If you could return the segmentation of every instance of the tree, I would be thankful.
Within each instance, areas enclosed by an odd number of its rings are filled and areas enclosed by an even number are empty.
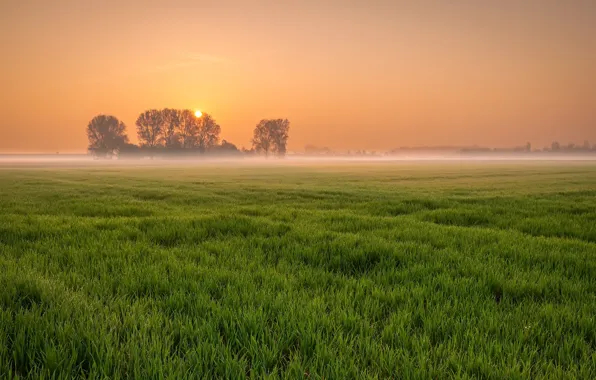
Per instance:
[[[227,151],[239,152],[239,150],[236,145],[224,139],[221,144],[220,146],[219,144],[220,149]]]
[[[181,110],[167,108],[162,110],[161,111],[162,115],[163,129],[163,136],[164,144],[166,148],[177,148],[181,145],[180,141],[180,137],[178,134],[178,130],[180,127]]]
[[[210,114],[204,113],[199,117],[195,116],[194,112],[190,110],[181,110],[179,113],[179,122],[177,130],[177,136],[179,139],[181,147],[187,149],[194,149],[198,148],[202,153],[216,146],[219,142],[219,137],[221,132],[221,128]]]
[[[285,156],[290,122],[286,119],[264,119],[259,122],[255,128],[252,141],[253,149],[258,153],[264,153],[266,157],[271,153],[281,156]]]
[[[89,142],[88,150],[98,157],[110,157],[127,143],[128,143],[128,138],[126,134],[126,127],[124,123],[120,121],[115,117],[110,115],[98,115],[91,120],[87,127],[87,134]]]
[[[551,145],[551,151],[559,151],[560,149],[560,143],[556,141],[554,141]]]
[[[126,143],[119,149],[118,154],[118,158],[121,159],[139,159],[143,158],[142,149],[138,146],[134,144],[128,143]]]
[[[194,148],[197,146],[197,142],[199,133],[199,124],[197,118],[194,113],[190,110],[180,110],[179,113],[179,122],[177,132],[181,147],[187,149]]]
[[[163,145],[164,141],[163,126],[163,112],[153,109],[140,114],[136,121],[138,139],[143,147],[154,148]]]
[[[213,146],[209,150],[209,154],[217,155],[222,156],[240,156],[242,153],[235,144],[229,142],[224,139],[221,144]]]
[[[305,146],[304,150],[305,154],[312,155],[329,155],[333,153],[331,149],[327,147],[323,147],[321,148],[310,144]]]
[[[255,154],[255,152],[254,148],[248,149],[243,146],[242,148],[241,146],[240,152],[245,155],[247,156],[251,156]]]
[[[198,127],[197,142],[198,146],[203,152],[208,150],[216,146],[219,142],[219,138],[221,131],[221,127],[216,122],[210,114],[203,113],[201,117],[197,118]]]
[[[267,157],[272,147],[273,144],[270,132],[267,126],[267,120],[262,120],[257,125],[254,130],[252,142],[253,150],[258,153],[264,153]]]

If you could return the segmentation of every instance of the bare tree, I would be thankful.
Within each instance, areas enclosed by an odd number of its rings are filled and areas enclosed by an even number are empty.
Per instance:
[[[258,153],[263,153],[267,157],[271,152],[279,156],[285,156],[286,150],[287,140],[289,136],[289,121],[286,119],[264,119],[259,122],[255,128],[252,141],[253,149]]]
[[[115,117],[110,115],[98,115],[91,120],[87,127],[87,134],[89,142],[88,150],[98,157],[108,157],[112,155],[128,143],[128,138],[126,134],[126,127],[124,123],[120,121]]]
[[[143,147],[154,148],[163,145],[164,141],[163,120],[163,112],[153,109],[140,114],[136,121],[138,139]]]

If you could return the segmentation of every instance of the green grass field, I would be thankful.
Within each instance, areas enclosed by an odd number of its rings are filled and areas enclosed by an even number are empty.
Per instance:
[[[64,167],[0,166],[0,378],[200,378],[452,378],[596,378],[596,163],[534,163],[367,163],[312,165],[236,166],[229,165],[137,167],[112,166]]]

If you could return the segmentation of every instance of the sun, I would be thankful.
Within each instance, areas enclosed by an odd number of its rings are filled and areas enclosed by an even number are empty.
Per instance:
[[[202,112],[200,110],[196,110],[195,112],[195,116],[197,117],[201,117],[202,116]]]

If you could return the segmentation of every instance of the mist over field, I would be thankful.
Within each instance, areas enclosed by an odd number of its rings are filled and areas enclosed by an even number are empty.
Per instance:
[[[596,155],[590,154],[563,155],[557,154],[546,154],[530,156],[522,154],[518,155],[506,154],[502,155],[462,154],[450,153],[452,154],[413,154],[378,156],[367,157],[347,156],[287,156],[282,159],[258,157],[217,157],[130,159],[97,160],[88,155],[66,154],[58,155],[10,154],[0,155],[0,165],[21,164],[44,165],[58,165],[63,164],[99,166],[105,165],[124,166],[178,166],[182,165],[195,166],[219,164],[238,165],[269,165],[273,166],[286,165],[322,165],[336,163],[368,163],[433,162],[490,162],[509,161],[518,162],[536,161],[553,162],[596,161]]]

